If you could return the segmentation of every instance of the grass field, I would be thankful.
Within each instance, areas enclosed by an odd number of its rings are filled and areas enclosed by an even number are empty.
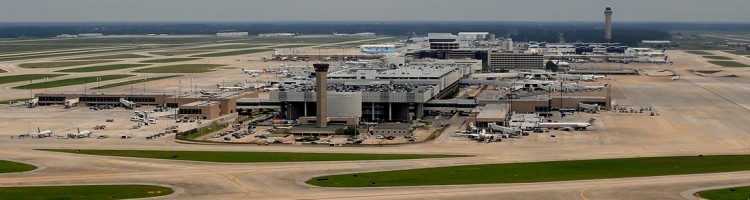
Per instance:
[[[703,191],[697,193],[697,195],[704,199],[713,200],[745,200],[750,198],[750,186],[744,186],[746,187],[741,187],[727,188],[711,190]]]
[[[193,50],[180,50],[178,51],[169,51],[153,52],[149,52],[149,54],[159,55],[164,56],[169,56],[186,55],[190,54],[203,53],[207,51]]]
[[[129,199],[155,197],[168,195],[174,192],[171,188],[147,185],[73,185],[69,186],[39,186],[17,187],[0,187],[0,199],[29,200],[91,200],[114,199]]]
[[[201,54],[189,56],[192,57],[215,57],[228,56],[232,56],[248,54],[263,52],[270,51],[270,49],[267,49],[264,48],[260,49],[248,49],[235,51],[231,51],[215,53]]]
[[[337,187],[374,187],[397,186],[446,185],[476,184],[513,183],[564,181],[596,179],[637,177],[710,173],[750,170],[750,155],[742,155],[734,156],[727,156],[660,157],[564,161],[474,165],[443,167],[377,172],[351,174],[335,175],[312,178],[306,182],[316,186]]]
[[[0,104],[6,105],[10,103],[11,102],[21,102],[21,101],[25,102],[31,99],[32,98],[21,98],[19,99],[6,100],[2,100],[1,99]]]
[[[119,61],[117,60],[94,60],[92,61],[72,61],[54,62],[50,62],[28,63],[24,63],[19,65],[19,67],[24,68],[55,68],[66,67],[82,65],[96,64]]]
[[[235,163],[274,162],[291,162],[314,161],[341,161],[364,160],[384,160],[407,159],[439,158],[456,157],[460,157],[453,155],[403,154],[386,154],[322,153],[305,153],[283,152],[232,152],[210,151],[154,151],[146,150],[142,151],[136,150],[82,150],[48,149],[44,151],[49,151],[95,155],[146,158],[165,159],[184,160],[214,162]]]
[[[130,51],[134,50],[141,49],[141,47],[130,47],[128,48],[121,48],[104,50],[88,51],[75,51],[59,53],[55,53],[51,54],[47,53],[32,54],[13,56],[4,57],[0,58],[0,61],[8,61],[17,60],[32,59],[47,58],[67,56],[73,56],[104,53],[109,53],[125,51]]]
[[[177,137],[183,137],[187,139],[196,139],[204,135],[210,134],[217,131],[221,130],[229,126],[225,123],[221,123],[223,124],[218,124],[200,128],[196,131],[188,134],[182,134]],[[177,138],[180,139],[182,138]]]
[[[3,70],[5,69],[0,69],[0,73],[4,73],[8,71]]]
[[[50,88],[59,87],[89,83],[94,83],[97,81],[97,77],[101,77],[101,81],[105,81],[123,78],[134,76],[135,75],[125,75],[119,74],[121,75],[111,75],[95,76],[66,79],[46,82],[41,82],[19,86],[13,87],[13,89],[33,89]]]
[[[192,48],[189,50],[211,50],[230,49],[242,49],[259,47],[264,46],[269,46],[267,45],[262,45],[244,44],[232,44],[234,45],[230,45],[210,46],[206,46],[202,47]]]
[[[733,60],[733,59],[728,57],[722,56],[702,56],[707,59],[720,60]]]
[[[299,48],[313,46],[316,44],[287,44],[283,45],[276,46],[273,48]]]
[[[699,55],[714,55],[714,54],[704,51],[697,51],[694,50],[690,51],[684,51],[687,53]]]
[[[155,67],[135,70],[134,72],[145,73],[201,73],[215,71],[212,69],[224,65],[210,64],[183,64],[181,65],[174,65]]]
[[[2,160],[0,160],[0,173],[12,173],[17,172],[30,171],[36,169],[37,167],[32,165],[21,163],[14,162]],[[4,194],[1,191],[0,194]]]
[[[94,66],[88,67],[76,68],[61,70],[55,71],[58,72],[94,72],[103,71],[114,70],[132,68],[146,66],[148,66],[148,64],[114,64],[112,65],[108,65]]]
[[[44,79],[45,77],[52,78],[66,75],[68,74],[22,74],[24,75],[20,75],[4,76],[0,77],[0,84],[10,83],[17,82]]]
[[[710,63],[721,66],[726,67],[750,67],[750,66],[740,63],[732,61],[707,61]]]
[[[65,59],[68,60],[94,60],[113,59],[120,59],[139,58],[147,58],[151,56],[147,56],[135,54],[119,54],[117,55],[98,56],[81,58]]]
[[[750,51],[747,51],[738,50],[734,51],[724,51],[724,52],[733,54],[738,55],[750,55]]]
[[[197,60],[201,58],[167,58],[165,59],[158,59],[150,60],[140,61],[140,63],[164,63],[177,62],[181,62],[186,61]]]
[[[91,89],[104,89],[117,87],[131,84],[131,81],[122,81],[124,82],[120,82],[104,85],[99,87],[95,87]],[[169,76],[162,76],[158,77],[146,78],[145,82],[147,82],[165,79],[177,77],[182,76],[180,75],[173,75]],[[144,79],[135,79],[137,80],[133,80],[132,83],[133,84],[143,83],[144,81]]]

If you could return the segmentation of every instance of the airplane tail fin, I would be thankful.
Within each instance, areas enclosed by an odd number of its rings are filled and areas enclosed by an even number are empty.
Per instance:
[[[591,117],[588,121],[588,122],[591,126],[597,118],[595,117]]]

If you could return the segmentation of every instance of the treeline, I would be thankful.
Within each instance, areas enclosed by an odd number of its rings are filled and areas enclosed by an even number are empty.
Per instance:
[[[583,22],[555,23],[543,23],[479,22],[325,22],[285,22],[283,23],[30,23],[12,23],[0,24],[0,38],[37,37],[52,37],[63,34],[98,33],[122,35],[127,34],[214,34],[218,32],[238,31],[247,32],[253,35],[264,33],[283,32],[305,34],[330,34],[334,32],[343,33],[373,32],[381,35],[404,36],[418,36],[433,32],[446,32],[455,33],[465,31],[479,31],[492,33],[498,37],[506,37],[510,36],[519,41],[540,41],[555,42],[559,41],[561,32],[564,39],[569,42],[581,41],[598,42],[603,41],[603,23]],[[681,28],[685,30],[691,27],[698,29],[709,27],[728,28],[728,26],[693,24],[663,24],[645,23],[641,24],[633,23],[616,24],[612,40],[626,44],[632,44],[643,39],[669,39],[669,35],[664,28]]]
[[[585,29],[563,30],[562,31],[554,30],[526,29],[521,29],[511,36],[514,40],[519,41],[555,42],[559,42],[563,39],[567,42],[605,42],[603,29]],[[613,29],[612,42],[617,42],[629,46],[635,46],[643,40],[670,40],[671,36],[668,32],[655,30],[635,29]]]

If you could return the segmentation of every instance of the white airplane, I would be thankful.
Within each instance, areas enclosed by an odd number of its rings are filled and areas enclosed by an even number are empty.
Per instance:
[[[30,135],[35,136],[38,138],[51,137],[53,133],[51,130],[46,130],[42,131],[39,127],[38,130],[36,133],[30,133]]]
[[[682,78],[679,76],[675,76],[670,79],[672,80],[679,80]]]
[[[226,91],[233,90],[242,90],[246,89],[244,87],[230,86],[225,86],[223,87],[219,87],[219,89],[224,90],[228,90]]]
[[[607,84],[606,84],[602,86],[584,86],[585,89],[590,90],[601,90],[607,87]]]
[[[350,34],[342,34],[334,32],[333,31],[333,35],[336,36],[350,36]]]
[[[247,74],[254,73],[261,73],[264,71],[260,70],[247,70],[243,68],[241,68],[244,73],[249,73]]]
[[[577,122],[579,123],[573,122],[552,123],[539,123],[539,128],[549,128],[565,130],[567,131],[572,130],[586,130],[587,126],[592,126],[594,122],[596,119],[596,117],[592,117],[592,118],[587,121],[589,122]]]

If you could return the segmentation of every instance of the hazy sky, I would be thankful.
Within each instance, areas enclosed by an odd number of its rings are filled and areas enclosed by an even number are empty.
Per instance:
[[[174,22],[197,21],[217,22],[228,21],[234,22],[283,21],[602,21],[604,7],[612,6],[614,13],[613,21],[633,22],[750,22],[750,0],[0,0],[0,22]]]

